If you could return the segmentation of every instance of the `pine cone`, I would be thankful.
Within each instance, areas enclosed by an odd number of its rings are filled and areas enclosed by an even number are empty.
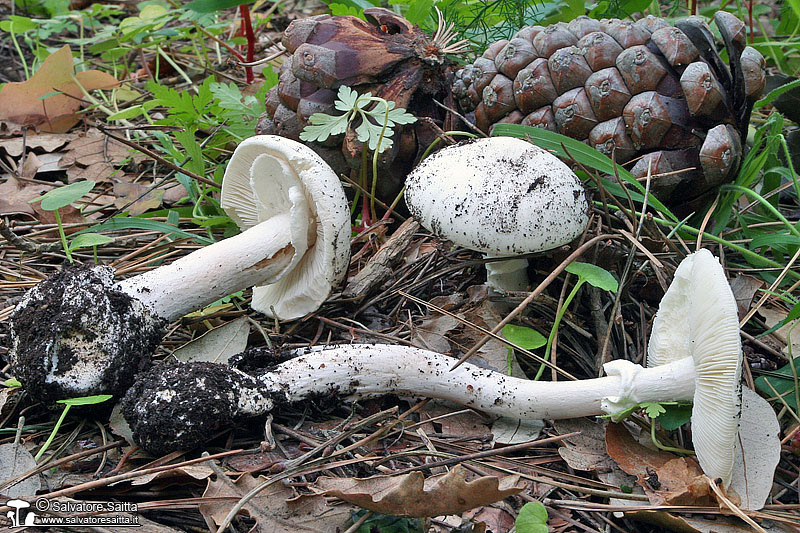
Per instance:
[[[282,66],[278,85],[268,93],[266,103],[267,113],[259,122],[256,133],[280,135],[297,140],[313,113],[341,114],[333,108],[338,88],[343,85],[390,100],[420,117],[430,117],[395,132],[393,148],[380,155],[381,175],[393,178],[379,182],[379,195],[389,197],[397,192],[419,155],[437,136],[437,128],[451,129],[446,112],[432,102],[434,98],[455,108],[449,86],[453,76],[446,55],[452,34],[448,30],[431,38],[418,27],[392,12],[381,8],[368,8],[364,12],[369,22],[350,16],[321,15],[294,21],[284,32],[282,43],[291,55]],[[360,169],[362,146],[355,136],[341,136],[329,139],[324,143],[306,143],[316,151],[338,172]]]
[[[482,56],[456,73],[452,91],[464,112],[473,111],[476,125],[488,134],[496,123],[518,123],[553,130],[582,141],[623,163],[639,158],[630,171],[637,177],[646,177],[649,165],[653,174],[666,174],[652,179],[651,190],[667,205],[686,205],[734,178],[739,167],[753,103],[760,96],[765,84],[765,61],[759,52],[745,44],[745,25],[733,15],[720,11],[714,17],[730,58],[730,68],[721,61],[708,25],[698,17],[689,17],[672,25],[651,15],[636,22],[579,17],[569,23],[522,28],[511,40],[494,42]]]

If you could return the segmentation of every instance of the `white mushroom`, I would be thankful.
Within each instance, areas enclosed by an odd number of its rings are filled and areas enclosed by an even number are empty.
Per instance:
[[[120,289],[142,301],[159,316],[172,320],[238,290],[254,286],[252,304],[254,310],[283,319],[297,318],[317,309],[346,271],[349,258],[349,209],[337,175],[315,152],[301,144],[283,137],[266,135],[248,138],[236,148],[223,177],[221,204],[226,213],[244,230],[241,234],[200,250],[168,265],[120,282]]]
[[[710,251],[704,249],[686,257],[676,270],[674,279],[661,302],[654,321],[648,349],[648,366],[653,367],[688,357],[694,358],[697,375],[697,381],[692,410],[692,438],[699,463],[707,475],[714,479],[720,478],[727,488],[734,467],[741,410],[741,344],[736,301],[720,264]]]
[[[195,446],[233,418],[261,415],[282,404],[333,393],[350,398],[396,393],[411,394],[448,400],[496,415],[520,419],[554,419],[618,413],[644,402],[693,401],[693,438],[702,469],[709,477],[722,479],[726,488],[731,478],[733,440],[729,435],[737,429],[741,356],[735,301],[718,261],[706,250],[688,257],[679,271],[683,274],[668,291],[658,324],[675,313],[687,327],[669,333],[686,341],[672,344],[688,347],[685,357],[655,367],[645,368],[622,359],[605,363],[606,377],[579,381],[547,382],[519,379],[466,363],[452,370],[453,358],[406,346],[378,345],[356,345],[298,351],[299,356],[256,376],[223,366],[198,363],[156,369],[138,379],[124,399],[124,412],[140,445],[161,453],[177,448]],[[170,391],[168,412],[163,409],[164,391]],[[197,401],[198,396],[215,398],[213,402]],[[213,385],[209,375],[217,376]]]
[[[12,317],[10,358],[14,375],[35,399],[46,400],[107,393],[121,393],[129,387],[135,373],[149,365],[149,357],[162,337],[164,324],[234,292],[255,286],[253,307],[283,319],[296,318],[316,309],[346,272],[349,255],[349,210],[341,184],[332,169],[307,146],[278,136],[257,136],[243,142],[234,153],[223,180],[222,203],[233,219],[246,229],[242,233],[200,249],[169,264],[114,284],[110,267],[71,267],[32,288],[23,298]]]
[[[523,140],[509,137],[495,137],[468,141],[442,149],[421,162],[407,177],[405,199],[411,213],[428,229],[436,235],[466,248],[482,252],[489,257],[510,257],[552,249],[570,242],[583,232],[588,222],[588,205],[584,187],[572,171],[552,154]],[[487,262],[487,283],[500,290],[525,290],[528,284],[525,259]]]

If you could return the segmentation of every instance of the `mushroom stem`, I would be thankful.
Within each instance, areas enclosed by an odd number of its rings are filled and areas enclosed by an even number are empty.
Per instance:
[[[658,367],[645,368],[626,361],[617,360],[606,366],[608,376],[587,380],[554,382],[520,379],[474,365],[464,364],[451,370],[454,358],[417,348],[393,345],[350,345],[314,351],[286,362],[258,377],[267,390],[286,393],[286,401],[295,402],[333,390],[347,397],[369,397],[392,393],[411,394],[451,401],[495,415],[525,419],[560,419],[619,412],[631,406],[650,401],[691,401],[695,390],[695,374],[694,363],[691,357]]]
[[[514,291],[524,291],[528,289],[529,283],[527,272],[528,261],[525,259],[516,258],[500,261],[495,261],[486,263],[487,279],[487,285],[499,291],[505,292]],[[497,257],[492,255],[485,256],[488,260]]]
[[[289,214],[279,214],[237,235],[202,248],[169,264],[119,282],[117,286],[123,292],[137,299],[156,315],[168,321],[172,321],[232,293],[255,285],[271,283],[286,271],[295,256],[305,254],[305,249],[297,250],[293,241]]]
[[[409,394],[448,400],[492,414],[522,419],[561,419],[618,412],[645,401],[691,401],[695,390],[695,368],[691,357],[658,367],[645,369],[628,361],[614,361],[606,365],[607,377],[565,382],[544,382],[519,379],[466,363],[450,371],[454,359],[437,353],[410,347],[387,345],[351,345],[309,351],[256,376],[222,365],[195,363],[157,368],[139,377],[123,401],[123,411],[139,444],[154,453],[190,448],[202,443],[232,419],[263,415],[280,405],[334,394],[347,398],[370,397],[392,393]]]

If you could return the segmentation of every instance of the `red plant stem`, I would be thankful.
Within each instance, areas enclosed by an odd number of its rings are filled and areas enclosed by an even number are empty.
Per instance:
[[[239,6],[242,19],[242,25],[247,41],[247,63],[253,62],[254,58],[255,38],[252,26],[249,7],[246,3]],[[252,67],[245,67],[246,75],[246,80],[248,84],[254,82],[254,76]]]
[[[753,0],[751,0],[747,3],[748,9],[749,23],[750,27],[749,40],[750,44],[753,44],[754,40],[754,34],[753,11]]]
[[[362,210],[362,225],[364,229],[368,228],[371,224],[371,218],[369,204],[367,197],[367,195],[363,195]]]

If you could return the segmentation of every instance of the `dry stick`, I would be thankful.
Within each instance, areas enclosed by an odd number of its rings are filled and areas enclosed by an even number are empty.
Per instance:
[[[598,242],[607,239],[618,240],[623,237],[609,234],[603,234],[594,237],[584,243],[575,250],[559,265],[513,310],[491,330],[492,335],[500,332],[504,326],[510,322],[520,313],[554,281],[567,266],[579,257],[587,250]],[[451,369],[453,369],[464,363],[493,337],[483,336],[469,351],[465,353]]]
[[[404,469],[394,472],[394,475],[400,475],[421,470],[427,470],[438,467],[449,466],[468,461],[505,454],[528,449],[532,447],[549,444],[580,435],[580,431],[570,433],[546,438],[539,440],[530,441],[500,448],[486,450],[421,465]]]
[[[245,450],[240,449],[223,452],[205,457],[198,458],[175,464],[135,471],[108,477],[70,487],[38,496],[38,498],[42,498],[51,499],[63,496],[70,496],[76,493],[85,491],[149,474],[166,471],[212,460],[240,453]],[[7,506],[0,506],[0,512],[5,512],[11,508]],[[95,452],[100,448],[91,450]]]
[[[62,249],[62,245],[60,241],[47,244],[40,244],[26,237],[17,235],[8,225],[5,218],[0,218],[0,234],[13,246],[25,252],[37,254],[48,252],[54,252]]]
[[[98,129],[106,135],[117,141],[130,147],[148,156],[173,170],[205,184],[215,187],[219,187],[219,184],[209,179],[181,167],[167,160],[159,155],[155,152],[139,144],[119,136],[110,133],[105,127],[98,125]]]

